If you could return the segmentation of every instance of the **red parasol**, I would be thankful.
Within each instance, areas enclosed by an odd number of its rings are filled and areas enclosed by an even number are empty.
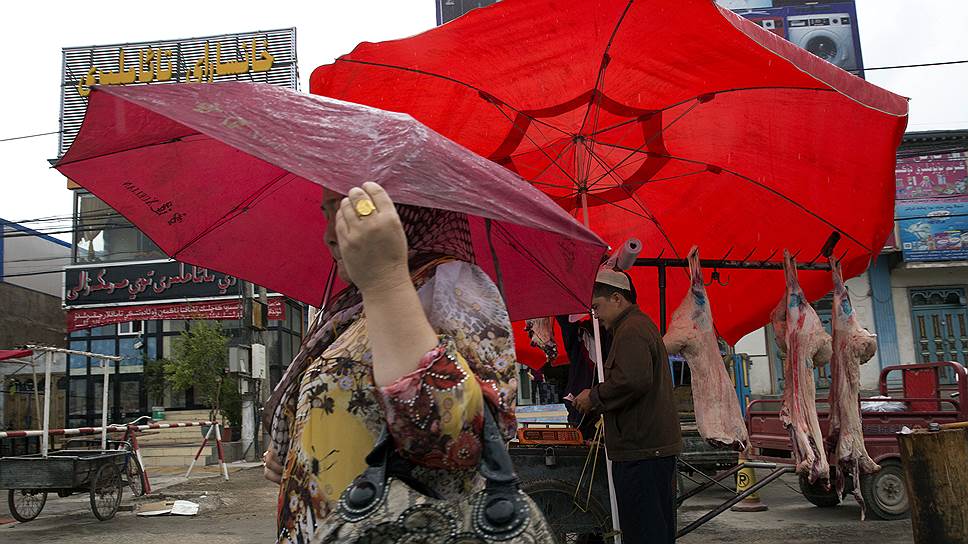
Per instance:
[[[16,350],[0,350],[0,361],[29,357],[33,355],[33,351],[25,349],[18,349]]]
[[[632,236],[644,242],[643,258],[683,258],[689,247],[697,244],[707,259],[771,260],[785,248],[807,260],[817,255],[832,232],[840,233],[845,275],[858,275],[881,249],[893,225],[894,155],[907,121],[907,101],[837,68],[707,0],[506,0],[414,37],[382,43],[361,43],[353,52],[313,71],[310,92],[409,114],[453,140],[525,177],[616,247]],[[768,321],[768,314],[784,291],[783,275],[778,271],[731,271],[708,289],[719,333],[731,343]],[[656,274],[650,270],[634,270],[643,307],[657,318]],[[831,289],[829,272],[803,272],[800,279],[809,298],[817,298]],[[684,269],[669,276],[669,305],[677,304],[689,285]]]
[[[130,220],[172,258],[237,276],[319,307],[333,263],[322,239],[326,224],[320,208],[323,186],[343,194],[364,181],[378,181],[398,203],[467,213],[477,263],[498,280],[493,263],[496,255],[505,281],[505,295],[513,320],[587,308],[592,282],[605,246],[598,237],[576,223],[551,200],[513,174],[434,133],[410,117],[261,84],[223,83],[211,85],[160,85],[133,87],[94,87],[78,137],[56,168]],[[155,281],[181,281],[185,278],[168,278]]]

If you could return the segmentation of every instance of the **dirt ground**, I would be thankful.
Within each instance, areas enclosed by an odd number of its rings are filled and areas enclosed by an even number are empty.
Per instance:
[[[229,481],[211,477],[193,480],[168,487],[161,491],[163,497],[193,500],[201,505],[200,514],[194,517],[136,517],[132,511],[120,511],[112,521],[100,522],[92,515],[86,497],[52,498],[38,518],[28,524],[12,523],[0,525],[0,542],[89,543],[114,542],[133,542],[148,544],[190,544],[269,543],[274,541],[275,486],[262,479],[260,469],[247,469],[232,473]],[[860,508],[850,499],[838,507],[822,509],[811,506],[797,493],[795,480],[791,477],[768,486],[760,496],[770,510],[758,513],[725,513],[678,541],[684,544],[740,542],[744,544],[846,544],[853,543],[908,544],[913,542],[910,520],[888,522],[872,520],[860,522]],[[687,501],[680,511],[680,528],[697,518],[726,498],[725,491],[709,491]],[[7,518],[5,492],[0,518]],[[133,501],[126,496],[122,505],[132,505]]]

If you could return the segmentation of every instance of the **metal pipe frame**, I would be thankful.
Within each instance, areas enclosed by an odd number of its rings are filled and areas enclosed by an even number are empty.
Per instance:
[[[783,270],[784,263],[775,261],[718,260],[712,259],[700,259],[700,265],[704,268],[735,269],[762,270]],[[686,259],[652,258],[637,258],[634,266],[661,267],[676,267],[685,268],[689,266]],[[819,271],[830,271],[829,263],[818,263],[797,263],[798,270]]]
[[[749,488],[745,491],[728,500],[682,529],[677,532],[676,539],[681,538],[727,510],[747,497],[755,493],[764,487],[786,474],[795,472],[795,467],[791,465],[784,466],[780,466],[770,463],[748,462],[744,465],[750,468],[762,468],[773,467],[773,471],[768,475]]]

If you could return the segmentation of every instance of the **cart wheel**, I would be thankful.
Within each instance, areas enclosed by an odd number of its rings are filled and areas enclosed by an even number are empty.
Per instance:
[[[143,496],[145,494],[144,475],[143,470],[135,455],[133,454],[128,457],[126,464],[126,471],[127,483],[135,497]]]
[[[8,504],[10,512],[15,519],[20,522],[28,522],[36,518],[42,510],[46,502],[47,496],[47,492],[43,491],[19,489],[10,489],[8,495]]]
[[[91,481],[90,498],[92,511],[99,520],[104,521],[112,518],[115,514],[121,501],[123,488],[123,483],[120,472],[116,464],[110,462],[102,465],[97,471]]]
[[[607,542],[603,536],[611,531],[610,516],[593,496],[585,510],[575,504],[576,488],[574,484],[555,479],[536,480],[523,483],[521,489],[529,495],[544,515],[553,533],[557,544],[589,544]],[[611,537],[607,541],[612,542]]]
[[[883,520],[895,520],[907,518],[910,514],[904,470],[899,459],[886,459],[880,463],[881,469],[873,474],[866,474],[861,476],[861,490],[867,513]]]
[[[813,484],[809,483],[808,477],[803,474],[799,475],[799,486],[802,493],[807,500],[814,505],[822,508],[833,507],[837,506],[841,501],[834,486],[835,474],[835,468],[831,467],[831,474],[829,482],[830,489],[824,489],[824,482],[820,480],[815,481]]]

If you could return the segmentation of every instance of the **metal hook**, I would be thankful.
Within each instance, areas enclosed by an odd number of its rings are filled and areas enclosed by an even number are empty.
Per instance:
[[[711,286],[714,282],[724,287],[729,285],[729,280],[722,282],[720,272],[715,267],[711,275],[711,279],[709,283],[704,283],[704,286]]]

